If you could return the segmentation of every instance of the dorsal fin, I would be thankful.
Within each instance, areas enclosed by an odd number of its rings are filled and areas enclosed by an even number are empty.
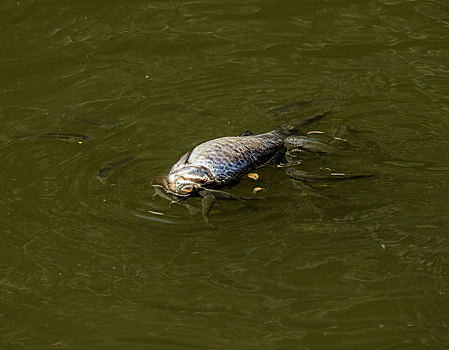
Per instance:
[[[248,130],[239,135],[241,137],[247,136],[251,136],[255,135],[250,131]]]
[[[190,156],[193,150],[194,149],[192,149],[182,156],[178,162],[180,164],[187,164]]]
[[[184,167],[188,162],[190,156],[193,150],[194,149],[192,149],[181,157],[178,161],[173,167],[173,169],[179,169],[180,167]]]

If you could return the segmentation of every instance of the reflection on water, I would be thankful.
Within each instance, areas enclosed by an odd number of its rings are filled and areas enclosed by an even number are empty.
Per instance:
[[[7,0],[0,5],[0,85],[1,215],[0,343],[4,349],[63,347],[70,348],[261,349],[440,349],[448,347],[447,273],[448,139],[448,57],[446,46],[449,8],[444,1],[378,1],[216,2],[110,3],[106,6],[84,1],[63,4]],[[195,211],[153,196],[152,176],[166,173],[185,151],[206,140],[245,132],[263,133],[297,116],[331,109],[334,113],[313,127],[326,133],[343,121],[353,130],[343,153],[307,156],[298,170],[375,174],[373,178],[310,184],[313,190],[296,185],[282,168],[268,167],[258,171],[259,179],[245,178],[230,191],[238,195],[259,198],[253,201],[219,201],[208,216],[217,229],[209,228]],[[89,135],[87,142],[67,142],[56,137],[20,139],[21,135]],[[200,208],[200,198],[186,201],[191,208]],[[100,182],[97,176],[103,168],[108,179]],[[278,106],[292,106],[278,114]],[[255,186],[266,189],[253,194]]]

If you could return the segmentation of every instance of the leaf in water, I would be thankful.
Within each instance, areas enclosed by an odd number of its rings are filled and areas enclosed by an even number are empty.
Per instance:
[[[253,190],[253,194],[255,194],[260,191],[265,190],[265,188],[259,187],[255,187]]]
[[[257,180],[259,177],[260,176],[256,173],[250,173],[249,172],[248,177],[254,180]]]

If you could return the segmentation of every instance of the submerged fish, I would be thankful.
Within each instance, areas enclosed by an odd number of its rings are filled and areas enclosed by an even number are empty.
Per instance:
[[[305,136],[293,135],[294,136],[289,136],[285,138],[284,143],[285,147],[290,150],[302,150],[313,153],[331,153],[336,152],[339,148],[330,144],[327,142],[318,139]]]
[[[335,98],[320,97],[319,98],[315,98],[307,100],[302,100],[284,105],[281,106],[273,107],[267,110],[267,114],[276,116],[280,114],[293,112],[299,109],[316,103],[329,102],[335,102]]]
[[[211,224],[210,223],[208,217],[209,212],[211,211],[216,202],[216,197],[212,194],[208,194],[203,197],[202,202],[203,209],[202,214],[203,219],[206,223],[212,227],[215,227]]]
[[[277,107],[270,108],[266,113],[268,114],[275,115],[275,116],[280,114],[283,113],[291,112],[295,110],[300,108],[305,107],[313,103],[313,100],[305,100],[303,101],[299,101],[285,105]]]
[[[97,127],[107,129],[116,128],[120,126],[120,124],[118,123],[110,122],[102,119],[90,118],[80,118],[76,120],[78,120],[84,123],[96,126]]]
[[[319,181],[342,180],[347,180],[363,178],[372,177],[372,174],[362,174],[364,173],[356,174],[337,173],[315,174],[310,174],[306,172],[293,169],[288,169],[285,173],[295,179],[303,181]]]
[[[75,134],[53,133],[49,133],[47,134],[28,134],[17,136],[17,138],[25,140],[30,140],[38,138],[42,138],[60,140],[62,141],[75,142],[80,144],[89,139],[89,136],[80,134]]]
[[[99,170],[98,177],[98,179],[103,180],[107,178],[113,172],[117,169],[123,166],[133,160],[133,156],[131,155],[127,155],[127,156],[119,158],[105,164],[105,166]]]

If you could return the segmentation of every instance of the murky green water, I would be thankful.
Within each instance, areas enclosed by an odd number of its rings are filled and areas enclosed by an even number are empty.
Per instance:
[[[449,347],[449,221],[448,217],[449,71],[449,4],[445,1],[354,1],[162,1],[100,2],[4,1],[0,5],[0,212],[0,344],[2,349],[445,349]],[[362,135],[364,142],[352,140],[348,150],[335,155],[308,157],[301,169],[329,168],[337,172],[371,172],[373,178],[313,185],[331,198],[306,195],[278,167],[261,168],[259,180],[244,179],[233,191],[250,197],[255,186],[266,188],[254,195],[262,200],[243,202],[219,202],[210,215],[216,231],[204,224],[200,215],[190,216],[186,209],[153,196],[151,178],[167,171],[191,146],[215,137],[267,131],[290,119],[292,114],[272,115],[265,113],[271,107],[314,98],[316,102],[293,115],[307,115],[330,108],[336,112],[312,128],[328,131],[341,119]],[[20,135],[51,133],[85,134],[91,137],[82,144],[51,139],[18,139]],[[97,172],[109,161],[130,155],[134,158],[99,181]]]

